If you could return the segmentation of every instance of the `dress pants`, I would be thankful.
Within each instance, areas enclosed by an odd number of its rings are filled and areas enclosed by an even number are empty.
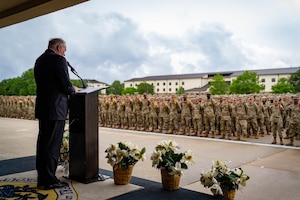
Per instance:
[[[36,168],[38,173],[38,185],[47,186],[56,183],[58,180],[55,175],[58,163],[58,159],[60,151],[63,135],[65,124],[65,120],[39,120],[39,132],[37,142]]]

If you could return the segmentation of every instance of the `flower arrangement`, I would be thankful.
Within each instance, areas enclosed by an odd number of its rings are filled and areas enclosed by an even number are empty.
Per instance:
[[[60,151],[59,162],[62,163],[66,161],[69,162],[69,131],[67,130],[65,130],[63,134],[63,137],[61,146]]]
[[[212,193],[215,195],[219,195],[223,196],[224,192],[228,191],[237,190],[239,189],[239,185],[244,186],[246,185],[246,181],[249,180],[249,176],[245,174],[242,168],[229,169],[226,165],[226,162],[215,160],[214,162],[213,160],[213,165],[209,171],[201,173],[200,181],[203,186],[206,187],[211,188]]]
[[[152,154],[151,157],[152,163],[152,167],[155,167],[159,169],[165,169],[170,171],[169,174],[172,175],[182,176],[183,174],[183,169],[188,169],[187,163],[195,163],[193,154],[190,150],[183,152],[177,152],[180,148],[176,142],[171,140],[164,140],[160,142],[159,142]]]
[[[129,142],[120,142],[116,144],[111,144],[105,151],[107,154],[105,158],[108,158],[107,163],[108,163],[115,169],[119,168],[119,167],[123,168],[127,168],[134,165],[140,160],[145,160],[146,158],[145,156],[146,148],[144,147],[141,149],[136,145]]]

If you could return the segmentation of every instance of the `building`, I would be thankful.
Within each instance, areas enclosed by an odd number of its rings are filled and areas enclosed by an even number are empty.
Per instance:
[[[211,79],[217,74],[221,74],[226,82],[229,84],[240,75],[245,71],[224,71],[222,72],[194,73],[190,74],[166,75],[150,76],[139,78],[133,78],[129,80],[124,81],[125,88],[130,87],[134,87],[136,88],[139,83],[145,82],[154,86],[154,93],[175,93],[178,91],[179,87],[183,87],[187,93],[199,93],[203,92],[208,91],[208,85]],[[251,70],[248,71],[256,72],[259,77],[260,83],[265,84],[265,90],[262,92],[271,92],[272,85],[276,84],[280,78],[288,78],[292,74],[296,72],[300,69],[298,66],[294,68],[279,68],[271,69]]]
[[[104,87],[108,87],[108,84],[104,83],[105,82],[100,82],[96,80],[92,79],[84,79],[84,82],[87,83],[88,88],[89,87],[100,87],[100,88]],[[101,92],[101,94],[106,94],[106,89],[102,89]]]

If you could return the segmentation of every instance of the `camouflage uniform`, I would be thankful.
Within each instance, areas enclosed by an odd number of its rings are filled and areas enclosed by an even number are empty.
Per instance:
[[[189,99],[185,96],[184,95],[183,100],[181,103],[181,126],[180,134],[190,134],[191,127],[192,111],[192,105]]]
[[[236,117],[236,125],[237,137],[234,139],[239,140],[240,140],[241,133],[245,138],[247,134],[247,111],[246,106],[242,99],[243,98],[239,98],[237,103],[235,107]]]
[[[133,119],[133,104],[130,96],[128,95],[126,96],[125,107],[125,121],[124,119],[125,127],[123,128],[128,129],[132,129],[134,128]]]
[[[108,127],[115,127],[116,125],[117,111],[117,107],[116,100],[112,95],[110,98],[108,112],[108,116],[109,118],[108,123]]]
[[[300,102],[298,96],[294,96],[293,99],[293,104],[289,106],[290,120],[288,128],[289,135],[290,141],[287,145],[290,146],[294,144],[294,137],[300,134]]]
[[[227,99],[224,99],[220,105],[219,104],[220,110],[220,127],[221,135],[220,139],[225,139],[227,134],[227,139],[230,139],[231,137],[232,126],[231,111],[232,110],[230,104],[229,104]]]
[[[156,132],[162,132],[163,128],[164,129],[168,130],[169,120],[169,116],[170,108],[168,104],[165,100],[162,100],[159,104],[159,130]]]
[[[133,126],[132,130],[140,130],[142,124],[141,123],[142,119],[141,118],[142,114],[141,116],[141,111],[142,103],[138,94],[137,95],[136,93],[135,98],[133,102],[133,118],[134,128]]]
[[[150,100],[149,109],[149,131],[154,132],[152,131],[157,131],[158,129],[158,120],[159,106],[155,100],[156,99],[152,99]]]
[[[214,138],[215,128],[215,102],[211,99],[209,94],[207,95],[207,99],[204,103],[203,107],[204,119],[205,131],[202,135],[202,136],[207,137],[210,132],[212,136],[210,137]]]
[[[261,102],[262,101],[258,99],[256,100],[257,116],[257,122],[259,130],[260,135],[263,137],[264,137],[264,108]]]
[[[149,105],[150,103],[148,99],[148,96],[144,94],[143,97],[144,97],[142,101],[142,105],[141,112],[142,116],[141,117],[142,121],[141,122],[141,126],[142,126],[140,130],[148,130],[149,126]]]
[[[283,110],[284,110],[278,99],[275,99],[273,104],[270,106],[271,120],[271,124],[273,136],[273,139],[272,144],[276,144],[277,143],[276,139],[277,135],[277,133],[280,139],[280,143],[281,145],[283,144],[282,135],[283,122],[282,115]]]
[[[215,105],[215,129],[216,135],[220,135],[221,133],[221,123],[220,125],[221,119],[221,107],[223,99],[222,97],[219,97],[219,102],[216,102]]]
[[[246,104],[247,114],[248,116],[247,121],[247,125],[249,129],[249,130],[246,136],[249,137],[251,132],[256,137],[254,138],[258,139],[258,132],[257,115],[257,107],[255,103],[253,101],[253,97],[250,96],[248,100],[248,104]]]
[[[193,124],[193,129],[194,131],[197,136],[200,136],[203,130],[203,116],[201,103],[201,99],[195,99],[195,100],[191,102],[193,102],[192,112]]]
[[[118,100],[117,107],[117,112],[118,116],[117,123],[117,128],[123,128],[125,123],[124,124],[125,120],[125,100],[124,102],[123,98],[119,98]]]
[[[178,133],[179,127],[180,116],[181,110],[181,106],[179,102],[176,99],[175,95],[172,95],[172,98],[169,104],[170,106],[169,124],[169,129],[167,133],[171,134],[174,133],[174,134]]]
[[[263,97],[262,102],[263,108],[264,120],[265,130],[268,135],[270,135],[271,131],[270,113],[270,108],[269,108],[270,106],[269,101],[268,103],[266,97]]]

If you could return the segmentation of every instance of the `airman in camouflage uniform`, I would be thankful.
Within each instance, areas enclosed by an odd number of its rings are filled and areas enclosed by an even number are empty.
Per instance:
[[[260,136],[263,137],[264,137],[264,108],[262,104],[260,99],[257,98],[255,102],[257,110],[257,122],[259,130]]]
[[[161,99],[160,103],[159,104],[159,117],[158,115],[159,119],[158,118],[159,122],[159,130],[156,132],[162,132],[163,129],[168,130],[169,123],[169,119],[170,107],[166,100],[165,99]]]
[[[125,102],[123,98],[121,97],[118,98],[117,109],[117,127],[115,128],[123,128],[125,123],[124,124],[125,118]]]
[[[110,97],[108,112],[109,119],[108,122],[108,127],[113,127],[113,129],[116,125],[117,108],[117,105],[116,100],[112,94]]]
[[[219,97],[217,102],[215,104],[215,133],[216,135],[220,135],[221,133],[221,124],[220,126],[221,118],[221,109],[220,107],[222,103],[223,99],[222,97]]]
[[[245,103],[243,101],[242,97],[239,97],[235,107],[236,117],[236,127],[237,135],[235,139],[236,140],[241,140],[241,136],[242,134],[245,138],[247,134],[247,111]]]
[[[130,95],[126,95],[125,108],[125,121],[124,119],[125,127],[123,128],[128,129],[134,129],[133,116],[133,105]]]
[[[200,136],[203,130],[203,109],[201,103],[202,103],[202,99],[201,97],[198,99],[193,99],[192,102],[193,103],[192,106],[193,106],[192,109],[193,127],[193,132],[194,130],[195,135]]]
[[[143,96],[142,103],[141,114],[142,114],[141,118],[142,122],[141,120],[141,126],[140,130],[148,130],[149,128],[149,106],[150,102],[147,95],[145,93]]]
[[[178,134],[179,130],[179,125],[181,109],[181,105],[180,104],[177,100],[175,95],[172,95],[171,98],[171,100],[169,104],[170,108],[169,123],[169,130],[166,132],[169,134]]]
[[[134,128],[133,126],[132,130],[140,130],[141,126],[141,120],[142,122],[141,115],[141,111],[142,103],[140,99],[140,96],[137,94],[134,95],[135,97],[133,101],[133,116]]]
[[[181,127],[180,134],[184,134],[189,135],[190,133],[191,128],[192,112],[192,106],[191,101],[186,97],[188,96],[184,95],[181,102]]]
[[[271,134],[271,129],[270,114],[270,103],[271,102],[267,101],[267,97],[263,96],[265,97],[262,97],[262,100],[264,119],[265,130],[268,136],[269,135]]]
[[[150,99],[149,110],[149,131],[151,131],[151,132],[159,130],[158,127],[158,120],[159,106],[155,99],[153,98]]]
[[[282,145],[284,144],[282,139],[282,132],[283,124],[282,113],[284,109],[280,103],[278,98],[276,98],[275,97],[274,102],[275,103],[270,106],[271,120],[271,124],[273,136],[273,139],[272,144],[276,144],[277,142],[276,137],[277,139],[277,135],[279,136],[280,140],[280,144]]]
[[[257,107],[252,96],[250,96],[248,100],[248,104],[246,104],[247,113],[248,117],[247,120],[247,125],[249,128],[249,130],[246,136],[246,137],[250,137],[250,135],[251,131],[257,140],[258,138],[258,132],[257,115]]]
[[[289,135],[290,141],[287,145],[289,146],[293,146],[294,144],[294,137],[300,134],[300,104],[299,97],[297,96],[293,96],[293,104],[289,106],[290,120],[288,128]]]
[[[231,139],[232,127],[231,111],[232,111],[231,107],[226,98],[225,97],[219,105],[220,109],[220,125],[221,135],[220,139],[225,139],[227,135],[227,139]]]
[[[210,135],[211,133],[211,137],[214,138],[215,128],[215,103],[211,97],[211,94],[207,94],[207,98],[205,101],[203,106],[204,118],[205,131],[202,135],[203,137],[207,137],[209,133]]]

